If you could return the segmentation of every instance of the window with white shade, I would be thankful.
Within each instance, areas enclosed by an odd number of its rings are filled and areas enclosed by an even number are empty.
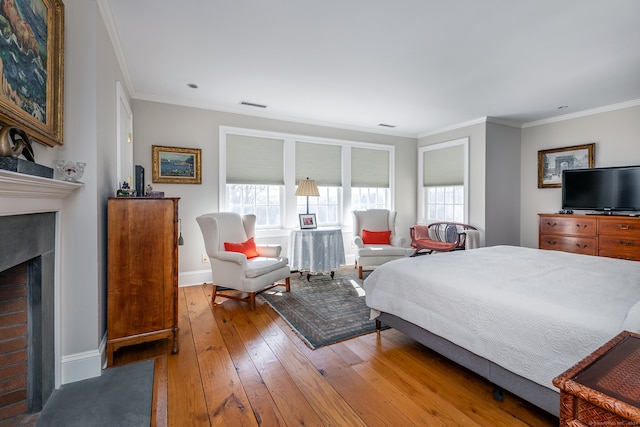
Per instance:
[[[468,137],[457,140],[423,147],[419,148],[419,180],[421,187],[419,194],[420,217],[419,221],[425,223],[440,221],[466,222],[468,201],[466,188],[468,177]]]
[[[226,172],[227,198],[226,203],[228,211],[244,214],[256,214],[256,228],[280,228],[283,224],[283,215],[281,211],[284,182],[284,143],[283,139],[266,138],[242,135],[231,134],[227,135],[226,153]]]
[[[390,175],[389,170],[391,153],[386,150],[382,150],[354,147],[351,151],[351,204],[353,210],[380,209],[390,209]]]

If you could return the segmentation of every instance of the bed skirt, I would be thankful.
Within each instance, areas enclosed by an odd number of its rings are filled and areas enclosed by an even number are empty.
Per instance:
[[[514,373],[447,340],[396,316],[386,313],[381,313],[376,319],[386,325],[396,329],[454,362],[472,371],[485,378],[493,384],[506,390],[553,415],[559,416],[560,402],[559,392],[540,385]]]

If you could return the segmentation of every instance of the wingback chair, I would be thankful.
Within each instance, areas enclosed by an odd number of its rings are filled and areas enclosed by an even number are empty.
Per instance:
[[[203,236],[206,250],[211,265],[213,284],[212,304],[217,295],[249,303],[251,311],[255,310],[255,299],[256,295],[275,286],[284,285],[286,291],[290,291],[290,270],[287,257],[280,256],[282,248],[278,245],[255,245],[253,240],[256,220],[255,215],[241,215],[229,212],[203,214],[196,218]],[[237,292],[230,291],[239,291],[247,295],[238,296]]]
[[[359,277],[363,279],[363,266],[369,267],[378,266],[384,263],[411,255],[413,250],[407,247],[407,242],[405,238],[395,234],[395,228],[396,212],[384,209],[371,209],[367,210],[353,210],[353,222],[354,228],[352,241],[355,247],[355,259]]]

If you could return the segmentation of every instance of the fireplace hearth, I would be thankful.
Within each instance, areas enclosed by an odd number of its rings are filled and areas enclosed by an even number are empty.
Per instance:
[[[0,362],[0,421],[25,413],[39,412],[52,393],[55,387],[54,314],[55,244],[55,212],[7,216],[0,216]]]

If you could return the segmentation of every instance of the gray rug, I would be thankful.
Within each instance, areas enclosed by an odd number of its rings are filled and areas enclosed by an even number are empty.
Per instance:
[[[358,278],[356,269],[352,266],[338,268],[333,279],[328,275],[313,275],[308,281],[306,274],[292,273],[291,278],[291,291],[287,293],[279,286],[260,295],[296,332],[310,348],[314,349],[375,331],[375,321],[369,320],[370,309],[365,305],[364,291],[361,286],[363,281]]]
[[[154,361],[150,360],[103,370],[102,376],[64,385],[55,391],[40,414],[36,427],[62,426],[67,427],[114,426],[123,427],[132,427],[149,426],[151,419],[153,385],[154,373]]]

